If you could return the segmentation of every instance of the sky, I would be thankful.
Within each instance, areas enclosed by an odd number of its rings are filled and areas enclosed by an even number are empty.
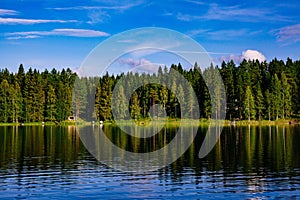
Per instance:
[[[172,0],[157,1],[141,0],[135,1],[95,0],[9,0],[1,0],[0,9],[0,69],[7,68],[15,73],[22,62],[26,70],[30,67],[42,70],[55,68],[60,69],[68,67],[75,69],[79,68],[92,49],[115,34],[132,29],[144,27],[160,27],[174,30],[187,35],[203,46],[217,64],[224,60],[232,60],[239,62],[243,59],[256,59],[269,61],[275,58],[286,60],[288,56],[294,60],[300,59],[300,2],[296,0],[281,1],[277,0],[222,1]]]

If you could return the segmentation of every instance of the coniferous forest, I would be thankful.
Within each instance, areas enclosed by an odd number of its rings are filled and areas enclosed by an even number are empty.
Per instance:
[[[114,88],[119,79],[124,75],[133,81],[126,84],[136,84],[153,77],[162,77],[170,72],[170,68],[176,70],[190,82],[197,96],[200,112],[200,118],[210,118],[212,105],[210,95],[206,84],[216,84],[214,80],[210,83],[205,83],[202,76],[208,76],[215,70],[219,70],[222,77],[226,92],[226,120],[270,120],[298,118],[300,111],[300,60],[293,61],[289,58],[285,61],[274,59],[270,62],[248,61],[244,60],[238,66],[232,61],[223,63],[219,66],[212,66],[201,72],[200,67],[195,63],[194,67],[188,70],[183,69],[180,63],[169,67],[164,66],[159,68],[158,72],[151,74],[138,74],[131,72],[125,74],[113,75],[107,74],[100,78],[95,77],[79,79],[76,74],[68,68],[60,71],[54,70],[41,72],[30,68],[26,73],[22,64],[17,73],[12,73],[5,69],[0,71],[0,122],[37,122],[46,121],[59,122],[65,120],[71,115],[88,121],[95,120],[113,120],[111,105],[111,99]],[[175,76],[168,76],[167,82],[172,86],[171,91],[161,84],[147,84],[139,88],[131,94],[129,108],[124,103],[124,99],[128,95],[126,89],[128,85],[118,88],[117,112],[125,120],[129,118],[140,119],[149,117],[149,108],[154,104],[161,104],[166,111],[167,116],[171,118],[177,118],[181,116],[188,118],[192,117],[185,113],[192,113],[197,101],[191,97],[191,91],[185,91]],[[181,109],[177,98],[172,91],[176,91],[184,100],[184,104]],[[73,91],[75,84],[79,84],[76,91]],[[72,94],[77,92],[75,102]],[[127,108],[130,116],[125,115]]]

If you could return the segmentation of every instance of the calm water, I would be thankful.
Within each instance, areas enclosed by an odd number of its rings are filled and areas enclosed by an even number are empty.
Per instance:
[[[74,127],[0,127],[0,198],[29,198],[33,199],[50,198],[85,198],[108,199],[204,199],[228,198],[247,199],[268,199],[287,198],[296,199],[300,198],[300,126],[260,126],[246,127],[225,127],[222,133],[221,138],[211,153],[203,159],[198,159],[198,153],[206,131],[208,127],[199,127],[195,140],[185,154],[172,164],[160,170],[144,173],[127,173],[114,170],[100,163],[87,151],[76,132]],[[128,138],[115,127],[111,126],[104,126],[107,136],[117,145],[134,152],[149,151],[160,148],[166,144],[174,137],[176,127],[168,127],[160,134],[147,140],[142,140],[135,138]]]

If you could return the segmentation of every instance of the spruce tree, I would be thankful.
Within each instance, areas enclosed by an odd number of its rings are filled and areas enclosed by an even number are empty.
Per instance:
[[[255,118],[255,114],[256,114],[254,98],[252,94],[252,92],[250,86],[247,86],[246,88],[244,101],[243,108],[244,114],[246,119],[247,118],[249,122],[250,120]]]
[[[292,97],[290,92],[290,88],[291,88],[287,80],[287,78],[284,72],[281,73],[282,87],[282,116],[283,118],[288,117],[291,115],[292,109]]]
[[[136,91],[134,91],[130,100],[130,114],[132,119],[139,119],[141,114],[141,109],[138,95]]]

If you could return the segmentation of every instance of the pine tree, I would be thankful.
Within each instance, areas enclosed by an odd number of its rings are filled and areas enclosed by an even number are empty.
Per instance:
[[[281,82],[278,78],[277,74],[275,74],[272,82],[273,84],[273,94],[274,96],[273,103],[274,101],[273,106],[274,113],[276,120],[278,120],[282,110],[282,89]]]
[[[170,81],[172,81],[171,88],[171,90],[169,94],[169,100],[168,109],[171,117],[176,118],[177,118],[177,112],[178,100],[176,96],[175,92],[177,89],[177,85],[175,80],[174,78]]]
[[[193,89],[190,87],[188,87],[186,102],[185,108],[185,112],[183,116],[186,118],[190,118],[193,119],[194,115],[194,110],[196,106],[196,100],[194,96]]]
[[[7,80],[5,79],[3,79],[0,85],[0,120],[3,122],[8,122],[9,120],[8,121],[11,111],[11,104],[10,100],[11,96],[10,86]]]
[[[179,100],[178,105],[175,109],[176,109],[179,116],[183,116],[186,115],[187,111],[186,110],[186,103],[185,94],[183,89],[182,84],[179,84],[178,88],[177,86],[177,99]],[[181,107],[182,109],[182,110],[180,109]],[[180,114],[179,112],[180,110]]]
[[[166,86],[162,86],[160,90],[159,96],[160,102],[160,104],[162,104],[164,110],[166,110],[166,106],[168,101],[168,90]],[[162,113],[159,113],[160,116]]]
[[[231,118],[235,116],[235,106],[236,108],[235,102],[236,104],[235,97],[234,78],[234,71],[235,65],[233,61],[232,59],[231,61],[226,64],[223,60],[221,67],[221,73],[222,77],[226,92],[227,98],[227,102],[226,109],[227,107],[226,113],[227,111],[227,117],[229,116],[230,121],[231,119]]]
[[[141,108],[139,104],[139,100],[137,92],[135,92],[137,91],[133,92],[130,102],[130,114],[132,119],[139,119],[141,114]]]
[[[34,87],[32,92],[33,98],[33,116],[34,116],[32,121],[35,121],[40,122],[44,120],[44,112],[45,96],[45,92],[43,89],[43,81],[40,73],[36,70],[34,70],[33,77]]]
[[[110,76],[109,78],[108,72],[102,79],[100,79],[101,92],[99,96],[100,100],[99,105],[100,105],[99,110],[100,120],[104,120],[103,121],[112,119],[111,106],[112,88],[113,84],[113,80]]]
[[[243,108],[244,114],[246,119],[247,117],[248,119],[249,122],[250,120],[255,118],[256,113],[255,106],[254,98],[252,94],[250,86],[247,86],[246,88],[244,101]]]
[[[264,99],[261,89],[260,84],[258,83],[256,92],[255,99],[256,112],[258,116],[258,120],[261,120],[263,113],[264,108],[265,110],[264,103]]]
[[[48,89],[46,97],[46,102],[45,119],[47,121],[55,121],[56,105],[56,100],[57,98],[55,93],[55,89],[52,85],[48,85]]]
[[[282,87],[282,116],[283,118],[288,117],[291,115],[292,107],[292,102],[290,90],[290,86],[287,80],[287,78],[284,72],[281,73]]]
[[[127,100],[126,99],[123,86],[121,85],[120,85],[116,88],[116,94],[117,94],[114,100],[115,104],[113,105],[112,105],[115,111],[115,113],[118,117],[118,119],[125,119],[129,116],[126,116],[126,113],[128,113],[128,109],[126,103]]]
[[[11,119],[12,117],[12,122],[18,122],[21,117],[23,105],[22,106],[23,102],[22,95],[20,86],[19,85],[17,81],[11,91],[13,92],[11,93],[12,99],[12,114]]]
[[[89,81],[85,78],[79,78],[79,76],[75,82],[74,91],[74,99],[73,103],[75,115],[76,119],[79,119],[81,117],[85,116],[85,115],[87,108],[87,81]]]
[[[265,94],[266,110],[268,119],[269,121],[271,120],[272,110],[272,96],[268,89],[267,89],[265,93]]]
[[[33,103],[34,99],[33,94],[34,90],[33,73],[31,67],[26,74],[25,79],[25,83],[23,96],[24,106],[24,120],[27,122],[33,121]]]

